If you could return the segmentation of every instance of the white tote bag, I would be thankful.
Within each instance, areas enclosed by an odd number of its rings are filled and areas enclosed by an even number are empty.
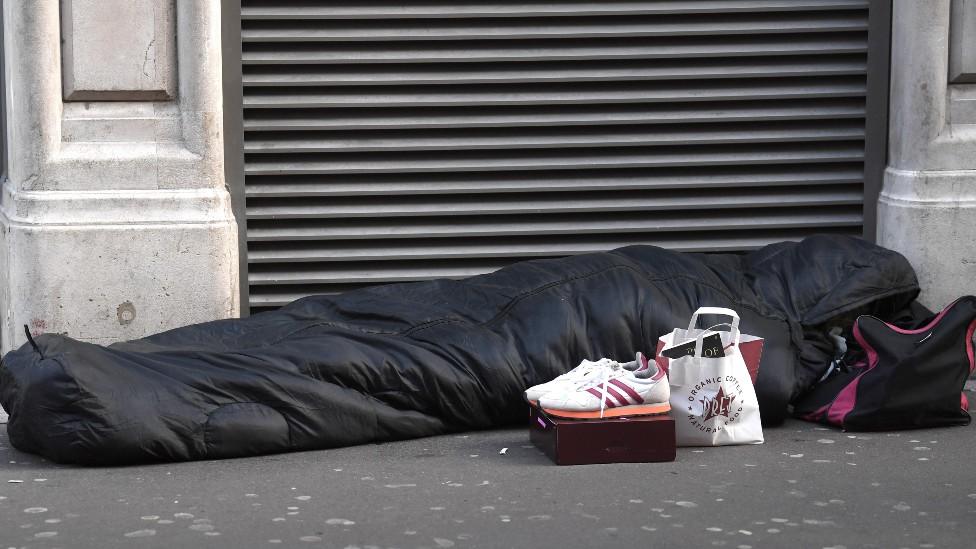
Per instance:
[[[764,442],[759,408],[753,382],[739,347],[742,337],[761,344],[761,338],[739,334],[739,317],[735,311],[726,308],[702,307],[693,314],[687,330],[677,329],[662,338],[662,342],[668,347],[692,340],[696,341],[694,354],[669,360],[668,369],[671,394],[670,401],[676,428],[677,446],[713,446],[743,444],[760,444]],[[696,329],[699,316],[705,314],[725,315],[732,319],[731,323],[718,326],[729,326],[731,331],[718,331],[723,343],[725,357],[703,357],[703,338],[717,332],[710,329]]]

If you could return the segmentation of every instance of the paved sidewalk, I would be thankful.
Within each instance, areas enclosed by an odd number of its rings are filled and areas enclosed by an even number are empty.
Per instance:
[[[526,430],[510,429],[360,447],[232,460],[101,469],[58,466],[11,449],[3,427],[0,431],[0,548],[221,547],[565,547],[752,547],[972,547],[976,536],[976,426],[890,433],[850,434],[792,421],[784,427],[766,431],[766,445],[707,449],[680,449],[675,463],[556,467],[529,445]]]

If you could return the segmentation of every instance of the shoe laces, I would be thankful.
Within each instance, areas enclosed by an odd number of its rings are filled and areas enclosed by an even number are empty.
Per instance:
[[[578,385],[587,383],[589,381],[588,377],[593,373],[602,370],[611,366],[611,365],[616,363],[610,359],[604,358],[597,361],[583,361],[587,364],[582,363],[570,373],[575,377]]]
[[[601,380],[597,385],[600,389],[601,393],[600,404],[600,419],[604,417],[607,399],[609,398],[608,387],[610,381],[618,376],[623,369],[619,363],[614,361],[601,371]]]

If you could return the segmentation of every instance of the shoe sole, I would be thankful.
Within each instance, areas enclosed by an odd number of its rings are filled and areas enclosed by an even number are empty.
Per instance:
[[[671,409],[670,403],[660,403],[662,404],[636,405],[604,409],[602,416],[600,410],[590,411],[572,411],[547,408],[541,408],[545,413],[551,416],[567,419],[601,419],[623,417],[653,415],[659,415],[669,413]]]

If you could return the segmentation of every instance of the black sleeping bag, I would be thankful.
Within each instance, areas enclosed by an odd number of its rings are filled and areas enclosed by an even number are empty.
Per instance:
[[[784,420],[788,402],[814,383],[833,353],[821,327],[840,317],[869,313],[886,319],[911,303],[919,292],[915,274],[903,256],[855,238],[816,236],[799,243],[778,243],[748,254],[684,254],[649,246],[632,246],[609,252],[519,263],[489,274],[458,281],[440,280],[365,288],[340,295],[305,297],[277,311],[190,326],[133,341],[103,347],[48,333],[6,355],[0,368],[0,402],[9,414],[8,434],[14,447],[63,463],[120,464],[149,461],[207,459],[325,448],[410,438],[525,422],[523,390],[576,366],[584,358],[631,358],[635,350],[654,351],[658,336],[686,323],[697,306],[733,307],[741,316],[741,330],[766,339],[757,386],[763,420],[769,426]]]

